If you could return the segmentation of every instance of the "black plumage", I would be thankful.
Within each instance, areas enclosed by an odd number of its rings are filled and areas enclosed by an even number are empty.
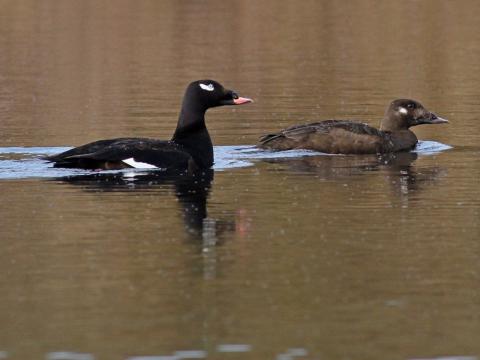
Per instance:
[[[176,129],[172,139],[167,141],[145,138],[120,138],[95,141],[52,156],[48,156],[43,159],[53,162],[55,167],[94,169],[120,169],[134,167],[140,167],[185,170],[192,170],[208,168],[212,166],[214,161],[212,142],[205,124],[205,113],[209,108],[226,105],[239,105],[252,102],[251,99],[239,97],[234,91],[226,89],[216,81],[210,80],[199,80],[191,83],[186,89]]]

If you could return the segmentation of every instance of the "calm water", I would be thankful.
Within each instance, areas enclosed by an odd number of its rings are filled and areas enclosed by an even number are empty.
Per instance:
[[[478,360],[480,356],[480,163],[480,2],[472,1],[188,1],[0,1],[0,294],[0,359],[100,360],[233,359],[437,359]],[[144,172],[96,173],[54,170],[37,156],[104,137],[137,136],[168,138],[174,129],[184,88],[191,80],[210,77],[257,101],[246,107],[213,109],[206,117],[216,147],[217,167],[194,180]],[[260,134],[300,122],[330,118],[351,118],[377,125],[389,101],[400,96],[418,99],[429,109],[451,120],[447,126],[425,126],[414,129],[422,142],[417,152],[388,156],[330,156],[295,151],[280,157],[250,149]]]

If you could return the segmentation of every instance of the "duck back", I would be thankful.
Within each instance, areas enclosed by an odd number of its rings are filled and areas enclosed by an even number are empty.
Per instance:
[[[381,153],[392,151],[394,146],[389,133],[377,129],[363,123],[341,120],[328,120],[324,121],[292,126],[277,133],[265,135],[260,140],[260,148],[275,150],[308,149],[328,153],[358,154]]]

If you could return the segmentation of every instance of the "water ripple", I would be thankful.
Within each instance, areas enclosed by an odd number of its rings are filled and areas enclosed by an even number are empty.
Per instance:
[[[4,147],[0,149],[0,179],[11,179],[55,177],[89,174],[93,171],[77,169],[69,169],[53,168],[52,164],[41,159],[40,156],[45,155],[50,155],[62,152],[68,150],[68,147]],[[259,149],[254,146],[248,145],[240,145],[236,146],[214,146],[215,160],[215,164],[213,168],[218,171],[223,171],[231,169],[253,166],[256,161],[269,159],[298,158],[310,156],[337,156],[306,150],[293,150],[277,152],[273,151]],[[419,155],[428,155],[444,151],[452,148],[451,146],[433,141],[420,141],[415,150]],[[138,169],[128,169],[128,173],[140,174],[146,170]],[[107,172],[118,172],[120,171],[104,171]],[[124,169],[119,172],[125,172]]]

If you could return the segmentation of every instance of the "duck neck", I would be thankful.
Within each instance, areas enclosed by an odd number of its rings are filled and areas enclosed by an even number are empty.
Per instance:
[[[213,146],[209,134],[205,125],[205,109],[197,109],[190,107],[184,101],[179,117],[176,130],[172,138],[172,141],[183,146],[191,155],[199,167],[207,168],[213,165]]]
[[[393,151],[403,151],[410,150],[414,148],[418,141],[416,136],[411,130],[407,129],[399,130],[390,133],[393,144]]]

